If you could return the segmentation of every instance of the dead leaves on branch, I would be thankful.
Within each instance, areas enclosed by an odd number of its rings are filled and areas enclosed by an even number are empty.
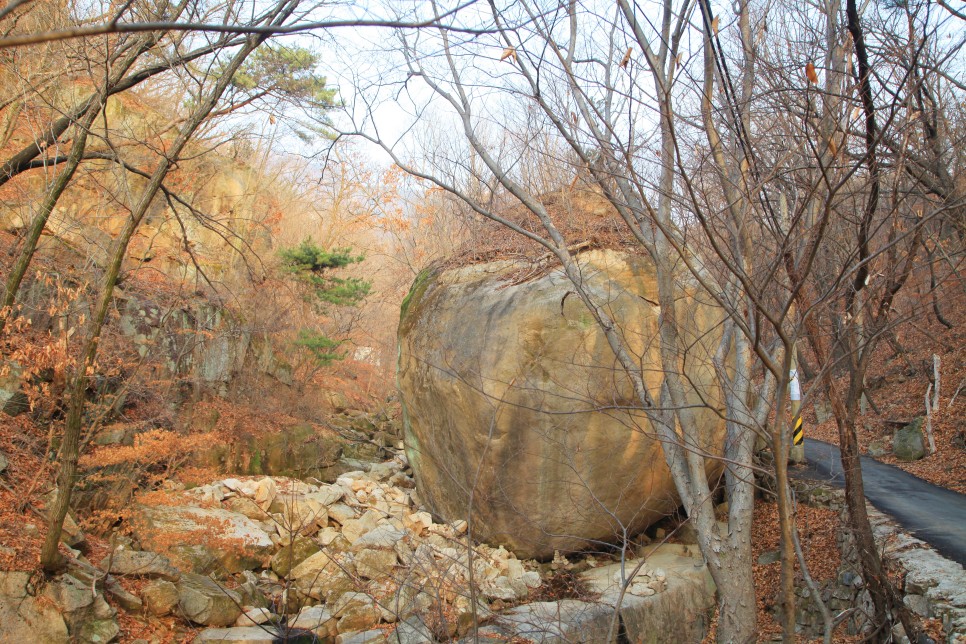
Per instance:
[[[805,67],[805,74],[807,79],[810,84],[818,84],[818,77],[816,69],[812,62],[808,62]]]
[[[623,57],[620,63],[620,67],[626,69],[630,61],[633,52],[633,48],[629,47]]]

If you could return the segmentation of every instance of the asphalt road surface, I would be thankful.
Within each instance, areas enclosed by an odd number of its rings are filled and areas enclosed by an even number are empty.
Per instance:
[[[928,544],[945,557],[966,566],[966,496],[934,485],[905,472],[899,468],[862,456],[861,460],[866,498],[878,509],[891,516],[907,531]],[[844,483],[838,447],[821,441],[805,439],[806,466],[795,468],[794,475],[809,479],[826,481],[839,486]]]

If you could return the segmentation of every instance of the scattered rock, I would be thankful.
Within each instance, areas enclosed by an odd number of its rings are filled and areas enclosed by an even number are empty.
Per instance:
[[[226,506],[228,510],[245,516],[255,521],[265,521],[271,518],[269,514],[260,508],[253,498],[246,496],[236,496],[226,500]]]
[[[538,642],[589,642],[600,643],[609,642],[607,635],[609,633],[613,609],[605,605],[570,599],[553,602],[539,602],[518,606],[501,615],[501,622],[508,624],[519,637]]]
[[[369,631],[341,633],[336,637],[336,644],[381,644],[386,642],[386,637],[384,632],[378,629],[368,630]]]
[[[156,578],[177,582],[180,577],[180,571],[173,566],[168,558],[160,554],[146,551],[136,551],[124,549],[117,549],[100,563],[101,569],[113,574],[139,577]]]
[[[136,505],[132,524],[135,536],[144,548],[155,551],[166,551],[183,560],[177,563],[190,567],[196,572],[209,572],[206,568],[213,559],[229,574],[260,567],[268,561],[274,551],[275,547],[269,535],[250,519],[240,514],[217,508],[205,508],[190,506],[156,506]],[[211,535],[215,530],[219,536],[217,545],[206,545],[212,543]],[[190,544],[179,547],[169,547],[172,542]]]
[[[68,643],[68,629],[64,618],[53,603],[37,596],[30,573],[15,571],[0,571],[0,641],[9,642],[41,642],[52,644]]]
[[[9,463],[7,457],[0,451],[0,473],[5,472],[8,467]]]
[[[0,411],[11,416],[15,416],[28,412],[30,407],[28,397],[22,389],[22,377],[23,369],[15,362],[5,360],[1,366],[8,367],[6,375],[0,376]],[[5,370],[0,368],[0,372]]]
[[[393,644],[437,644],[430,630],[421,617],[417,616],[412,616],[404,621],[400,622],[393,633],[389,635],[388,641]]]
[[[240,607],[241,597],[236,593],[223,587],[206,577],[191,573],[184,573],[178,583],[179,599],[178,606],[185,617],[196,623],[207,626],[228,626],[234,624],[242,612]]]
[[[402,540],[406,536],[405,532],[397,529],[390,525],[382,525],[373,529],[354,540],[350,539],[353,551],[371,548],[384,549],[392,549],[398,541]]]
[[[758,558],[756,562],[760,565],[767,565],[779,562],[781,558],[780,552],[776,550],[763,552]]]
[[[290,573],[292,569],[313,555],[320,551],[319,547],[313,540],[298,535],[291,544],[284,546],[277,551],[271,560],[271,569],[280,577],[284,578]]]
[[[363,535],[373,530],[377,527],[377,523],[381,514],[373,510],[368,510],[363,516],[357,519],[349,519],[342,524],[342,535],[352,544]]]
[[[141,591],[141,596],[144,606],[149,613],[156,616],[162,616],[171,613],[178,604],[180,596],[178,588],[174,583],[164,580],[154,580],[149,582],[144,585]]]
[[[407,529],[419,536],[433,525],[431,513],[422,511],[424,512],[416,512],[408,515],[403,518],[403,522]]]
[[[326,599],[334,584],[347,580],[351,586],[351,581],[337,561],[323,550],[309,557],[291,570],[290,577],[295,580],[296,589],[304,595],[316,599]]]
[[[92,593],[88,585],[68,573],[48,583],[43,595],[54,603],[60,611],[66,623],[72,640],[80,642],[105,643],[115,640],[120,631],[116,618],[116,612],[105,600],[101,593]]]
[[[881,438],[880,439],[876,439],[870,442],[867,447],[867,453],[874,458],[880,458],[888,455],[891,451],[887,441],[887,439]]]
[[[86,536],[74,518],[72,511],[68,511],[63,523],[63,528],[61,536],[61,542],[72,548],[76,548],[86,541]],[[55,489],[45,496],[44,505],[48,512],[52,512],[57,502],[57,490]]]
[[[369,473],[372,479],[378,481],[385,481],[401,469],[400,464],[393,461],[386,461],[388,462],[376,463],[370,468]]]
[[[319,606],[303,607],[296,616],[288,620],[288,628],[297,629],[303,631],[307,631],[322,638],[329,637],[334,637],[336,633],[336,620],[326,607]]]
[[[259,507],[263,510],[268,510],[277,495],[277,487],[273,478],[265,477],[258,482],[255,487],[254,500]]]
[[[647,546],[641,551],[646,563],[632,581],[631,592],[624,595],[620,604],[620,617],[629,641],[652,641],[683,642],[702,641],[709,625],[707,617],[715,602],[715,587],[706,565],[695,548],[680,544],[666,544],[658,546]],[[612,611],[620,596],[620,563],[606,565],[586,571],[580,575],[588,590],[599,595],[599,604]],[[640,560],[631,560],[624,563],[625,570],[633,570]],[[661,633],[661,637],[652,640],[654,633]],[[643,583],[638,582],[638,576],[644,576]]]
[[[323,485],[315,492],[305,495],[305,497],[316,501],[327,508],[342,500],[345,494],[345,490],[339,486],[333,485]]]
[[[213,642],[228,644],[273,644],[279,641],[295,642],[295,639],[283,639],[286,635],[274,626],[250,626],[248,627],[216,628],[206,629],[197,635],[193,641],[194,644]]]
[[[356,519],[358,517],[358,513],[353,509],[344,503],[335,503],[328,508],[328,514],[331,519],[344,526],[348,521]]]
[[[294,496],[284,498],[281,514],[282,518],[279,528],[283,535],[299,534],[305,536],[310,536],[316,534],[320,528],[325,527],[328,521],[328,511],[327,507],[310,495]]]
[[[338,618],[338,632],[364,631],[379,623],[381,619],[381,613],[372,597],[363,593],[349,592],[342,595],[332,606],[332,614]]]
[[[264,624],[269,622],[277,617],[269,610],[263,607],[250,607],[245,609],[235,622],[234,626],[252,626]]]
[[[355,554],[355,560],[356,570],[359,575],[367,579],[377,580],[389,576],[395,567],[397,562],[396,553],[392,550],[364,550]]]
[[[96,445],[103,446],[119,445],[124,443],[128,435],[127,428],[123,425],[118,424],[107,427],[95,434],[93,441]]]

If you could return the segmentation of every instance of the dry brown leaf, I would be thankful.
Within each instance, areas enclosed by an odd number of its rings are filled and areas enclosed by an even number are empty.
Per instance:
[[[514,47],[506,47],[503,51],[500,57],[500,62],[512,57],[515,61],[516,57],[516,53]]]
[[[805,69],[805,73],[808,80],[811,84],[818,84],[818,76],[815,67],[812,62],[807,62]]]
[[[719,17],[715,16],[712,21],[711,25],[712,29],[714,35],[717,36],[719,32]]]
[[[631,58],[632,53],[633,49],[629,47],[627,50],[620,63],[620,68],[626,68]]]
[[[833,157],[837,156],[838,149],[834,137],[830,137],[828,143],[829,151]]]

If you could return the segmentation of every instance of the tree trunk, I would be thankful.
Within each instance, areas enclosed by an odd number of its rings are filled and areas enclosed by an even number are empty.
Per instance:
[[[200,101],[152,175],[123,229],[111,246],[110,263],[106,270],[76,373],[71,383],[68,415],[64,430],[64,437],[59,454],[61,467],[58,477],[57,503],[52,514],[48,532],[41,552],[41,564],[48,573],[56,572],[63,566],[58,547],[75,482],[81,430],[89,372],[93,371],[99,337],[113,298],[113,293],[129,241],[137,229],[173,164],[198,127],[211,112],[231,82],[235,73],[248,56],[268,35],[262,34],[248,37],[244,46],[235,53],[209,94]],[[282,2],[277,8],[275,16],[287,17],[295,6]],[[290,7],[286,12],[284,6]]]
[[[748,573],[752,565],[750,533],[744,540],[746,544],[738,544],[726,553],[722,552],[722,563],[715,580],[718,585],[718,606],[717,641],[722,643],[749,644],[756,641],[757,631],[755,627],[757,616],[757,609],[753,577]]]

